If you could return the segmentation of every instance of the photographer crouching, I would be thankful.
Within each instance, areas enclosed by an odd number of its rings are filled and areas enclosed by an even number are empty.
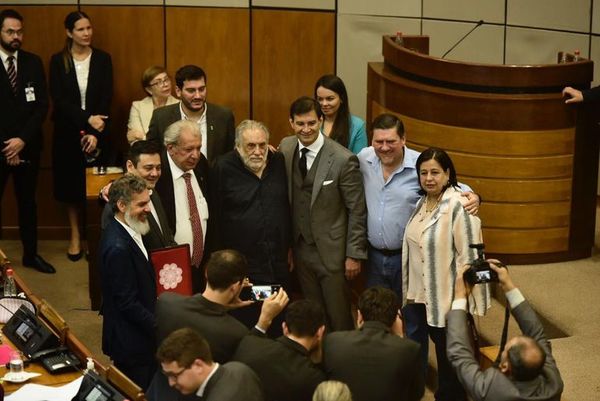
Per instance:
[[[462,274],[458,274],[455,284],[455,295],[451,310],[447,316],[447,356],[464,388],[475,401],[482,400],[495,401],[538,400],[559,401],[563,390],[563,383],[551,351],[551,346],[544,333],[543,328],[535,313],[520,291],[513,283],[506,269],[498,260],[487,260],[492,271],[496,273],[501,287],[504,292],[511,311],[523,334],[512,338],[507,342],[498,367],[492,367],[482,371],[474,355],[474,350],[470,340],[469,329],[467,323],[467,294],[469,290]],[[470,266],[465,266],[464,271],[469,270]]]

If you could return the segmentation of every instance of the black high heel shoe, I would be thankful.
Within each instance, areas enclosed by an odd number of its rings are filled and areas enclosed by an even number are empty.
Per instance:
[[[67,256],[70,261],[75,262],[80,260],[83,256],[83,250],[80,250],[80,252],[76,254],[71,254],[67,252]]]

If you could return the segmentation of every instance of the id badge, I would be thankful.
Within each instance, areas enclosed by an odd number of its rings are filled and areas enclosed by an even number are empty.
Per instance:
[[[25,88],[25,93],[26,101],[29,102],[33,102],[36,100],[34,88],[31,84],[27,84],[29,85]]]

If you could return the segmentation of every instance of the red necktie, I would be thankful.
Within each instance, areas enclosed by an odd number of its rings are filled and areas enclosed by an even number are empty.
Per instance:
[[[204,245],[203,240],[203,234],[200,217],[197,206],[196,200],[192,186],[191,179],[191,173],[184,173],[183,175],[186,185],[189,210],[191,226],[192,226],[193,239],[192,266],[199,267],[203,254],[203,249]]]
[[[17,91],[17,76],[15,67],[14,62],[15,57],[10,55],[7,59],[8,61],[7,74],[14,94],[16,95]]]

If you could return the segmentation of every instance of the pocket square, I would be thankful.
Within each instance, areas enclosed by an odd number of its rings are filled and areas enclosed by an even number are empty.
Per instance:
[[[329,185],[329,184],[333,183],[334,180],[328,180],[324,181],[322,185],[325,186]]]

